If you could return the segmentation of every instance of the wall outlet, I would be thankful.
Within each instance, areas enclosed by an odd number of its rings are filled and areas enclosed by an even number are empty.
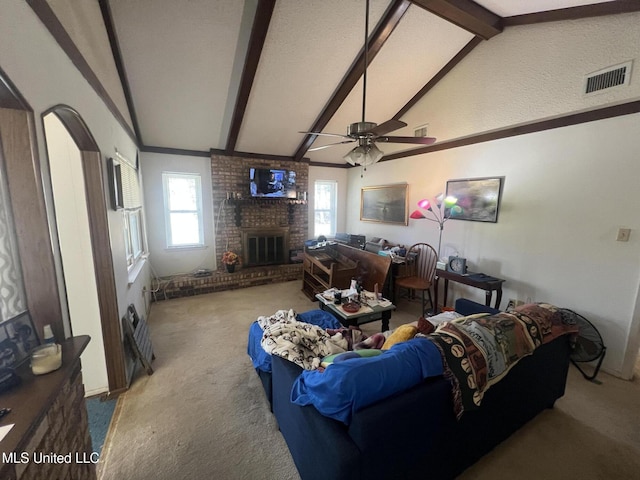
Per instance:
[[[509,301],[506,308],[506,311],[509,311],[514,309],[518,306],[524,305],[525,302],[515,299],[509,299]]]
[[[630,235],[631,229],[625,228],[619,228],[616,240],[622,242],[628,242],[630,238]]]

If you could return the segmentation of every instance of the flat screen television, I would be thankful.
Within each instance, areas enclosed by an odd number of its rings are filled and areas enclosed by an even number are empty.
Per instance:
[[[296,198],[296,172],[284,169],[250,168],[250,189],[251,197],[282,198]]]

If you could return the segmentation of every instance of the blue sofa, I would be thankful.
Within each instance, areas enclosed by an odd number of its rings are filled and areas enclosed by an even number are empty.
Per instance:
[[[313,406],[298,406],[291,401],[292,389],[303,369],[275,355],[272,359],[272,410],[298,470],[303,480],[320,479],[387,479],[392,478],[443,479],[454,478],[544,409],[549,408],[564,394],[570,351],[569,337],[565,335],[539,347],[533,354],[520,360],[504,378],[487,391],[479,409],[466,412],[459,421],[454,414],[451,385],[443,376],[427,378],[416,386],[354,412],[348,425],[323,415]],[[486,306],[467,301],[455,305],[464,315],[486,310]]]

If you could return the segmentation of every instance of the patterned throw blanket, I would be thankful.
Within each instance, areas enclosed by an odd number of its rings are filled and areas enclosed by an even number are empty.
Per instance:
[[[261,316],[256,320],[264,332],[261,342],[261,346],[267,353],[279,356],[295,363],[306,370],[313,370],[319,368],[322,358],[328,355],[348,351],[348,342],[339,331],[332,335],[318,326],[298,321],[293,310],[280,310],[271,316]]]
[[[578,330],[574,315],[569,311],[543,303],[520,306],[513,313],[500,313],[493,315],[481,314],[464,317],[441,325],[429,337],[440,350],[445,368],[445,376],[452,382],[456,417],[460,419],[465,410],[475,409],[479,407],[485,392],[507,374],[510,369],[522,358],[533,353],[537,347],[565,334],[576,334]]]

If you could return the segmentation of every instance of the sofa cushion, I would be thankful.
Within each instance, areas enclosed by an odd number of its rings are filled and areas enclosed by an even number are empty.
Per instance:
[[[443,375],[443,366],[439,351],[431,341],[425,338],[417,338],[395,345],[389,350],[378,356],[365,358],[352,358],[329,366],[323,371],[303,371],[293,384],[290,401],[298,405],[313,405],[322,414],[340,421],[348,425],[351,420],[353,413],[366,406],[410,388],[428,377]]]

